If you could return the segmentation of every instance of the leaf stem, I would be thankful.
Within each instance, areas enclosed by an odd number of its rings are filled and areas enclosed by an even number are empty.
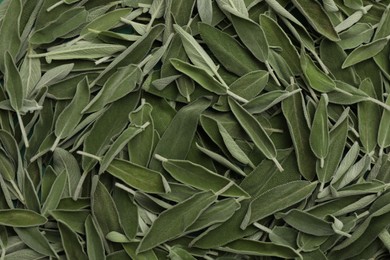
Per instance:
[[[370,101],[380,106],[389,111],[390,111],[390,106],[376,99],[371,97],[367,97],[366,100],[369,101]]]
[[[168,160],[168,159],[158,154],[156,154],[155,153],[154,158],[161,162],[167,162]]]
[[[246,99],[241,97],[234,93],[229,90],[227,90],[227,94],[238,101],[242,103],[247,103],[250,102]]]
[[[81,151],[77,151],[76,153],[80,155],[88,157],[96,160],[100,162],[102,159],[101,157],[85,152]]]
[[[342,93],[349,96],[353,96],[354,95],[346,91],[336,87],[334,90],[338,92]]]
[[[17,194],[22,203],[25,204],[25,199],[19,188],[15,182],[16,181],[12,180],[10,182],[12,186]]]
[[[20,128],[22,136],[23,139],[26,147],[27,148],[29,147],[29,143],[26,132],[24,124],[19,111],[16,112]]]
[[[61,138],[62,137],[58,136],[50,149],[50,151],[52,151],[53,152],[58,145],[61,139]]]
[[[283,172],[284,170],[282,166],[277,160],[275,157],[271,159],[273,161],[280,172]]]
[[[274,72],[274,71],[270,65],[268,61],[265,61],[265,66],[266,64],[267,69],[271,76],[274,80],[278,86],[281,86],[281,84],[277,77],[276,76]]]
[[[60,1],[47,8],[46,11],[49,12],[56,8],[57,7],[63,4],[64,2],[64,0],[60,0]]]
[[[72,198],[73,198],[74,201],[77,201],[78,197],[79,197],[81,192],[82,186],[89,172],[88,171],[84,171],[78,183]]]
[[[325,74],[329,74],[330,73],[329,71],[323,62],[315,51],[309,50],[312,54],[316,60],[319,64],[322,69],[325,73]]]
[[[252,224],[254,225],[254,226],[263,231],[269,234],[273,233],[272,232],[272,230],[265,226],[260,224],[261,223],[256,222]]]
[[[120,183],[116,182],[115,185],[117,187],[133,195],[135,195],[135,191],[132,189]]]
[[[232,181],[230,181],[227,185],[215,193],[217,196],[218,196],[224,193],[225,192],[234,185],[234,182]]]

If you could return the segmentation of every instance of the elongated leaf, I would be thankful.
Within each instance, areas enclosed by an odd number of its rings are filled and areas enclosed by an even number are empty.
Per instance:
[[[177,59],[171,59],[171,63],[175,68],[177,70],[187,75],[204,88],[209,91],[220,95],[222,94],[226,94],[227,93],[227,89],[219,82],[215,79],[205,70],[200,67],[195,66]]]
[[[243,239],[228,244],[221,248],[224,251],[238,254],[242,254],[256,256],[268,256],[286,258],[294,258],[298,256],[298,254],[288,247],[283,246],[268,242],[263,242]]]
[[[293,209],[287,213],[283,218],[286,223],[300,231],[311,235],[318,236],[327,236],[335,234],[331,226],[331,223],[327,222],[308,213],[299,210]]]
[[[86,42],[85,43],[74,45],[67,47],[63,47],[41,54],[30,54],[29,57],[32,58],[36,58],[45,57],[49,64],[53,60],[60,60],[83,59],[91,59],[100,58],[112,55],[120,51],[125,50],[125,47],[121,45],[107,44],[98,44]]]
[[[58,227],[59,225],[59,229],[61,236],[61,238],[65,253],[68,259],[79,259],[83,260],[88,258],[84,251],[83,252],[83,248],[78,239],[77,236],[66,224],[59,222]]]
[[[29,95],[35,87],[41,78],[41,64],[39,59],[35,59],[29,58],[26,56],[22,64],[20,69],[20,73],[22,81],[23,86],[25,90],[26,96],[30,96]]]
[[[163,165],[164,169],[168,171],[172,177],[181,182],[187,185],[190,185],[196,188],[203,190],[211,190],[216,192],[224,187],[231,182],[230,180],[219,175],[209,170],[204,167],[197,164],[192,163],[188,161],[174,160],[170,160],[163,159]],[[235,184],[223,193],[223,195],[228,196],[243,196],[247,197],[249,196],[245,191],[238,187],[239,186]]]
[[[189,58],[193,64],[203,69],[209,73],[211,75],[213,75],[217,73],[217,67],[215,64],[206,52],[200,45],[193,37],[193,36],[177,25],[173,25],[176,31],[180,36],[182,40],[184,48]]]
[[[330,181],[336,170],[342,158],[343,153],[347,138],[348,130],[348,117],[346,116],[342,121],[337,127],[330,131],[329,144],[329,153],[325,159],[323,167],[317,167],[317,170],[316,170],[318,178],[321,183],[325,183]],[[319,166],[319,164],[316,165]]]
[[[268,16],[264,15],[260,15],[260,24],[265,34],[267,41],[270,46],[276,46],[281,47],[282,51],[280,53],[283,58],[284,58],[294,74],[298,74],[301,73],[301,69],[299,59],[299,55],[291,40],[283,29],[279,26],[275,20]]]
[[[317,184],[316,182],[311,183],[307,181],[297,181],[278,186],[262,194],[257,197],[251,202],[247,212],[243,221],[240,228],[246,228],[251,224],[275,213],[279,211],[289,207],[301,201],[311,195],[315,188]]]
[[[67,174],[63,171],[61,174],[57,176],[56,180],[53,183],[52,187],[44,204],[43,205],[42,209],[42,213],[45,217],[46,216],[48,215],[48,211],[56,209],[61,199],[66,186],[67,178]]]
[[[205,191],[194,195],[188,199],[165,211],[157,218],[142,240],[137,250],[139,252],[143,252],[153,248],[168,240],[179,236],[190,226],[194,223],[201,213],[205,210],[216,200],[217,196],[213,192]],[[169,230],[165,228],[173,221],[181,224],[172,226]]]
[[[98,176],[95,176],[92,181],[93,181],[93,187],[91,199],[91,208],[92,214],[95,219],[98,226],[99,226],[103,236],[105,237],[108,233],[114,231],[122,233],[122,230],[119,221],[119,215],[116,208],[115,204],[109,192],[105,186],[99,181]]]
[[[86,77],[78,84],[76,93],[72,101],[62,112],[58,117],[57,121],[55,125],[55,128],[54,132],[57,138],[52,148],[53,151],[55,147],[59,142],[60,140],[69,136],[69,135],[79,123],[82,117],[81,111],[82,111],[84,107],[88,104],[89,100],[89,87],[88,82]]]
[[[91,216],[88,216],[86,221],[85,224],[86,234],[87,252],[89,257],[97,260],[101,260],[105,259],[104,250],[103,244],[101,239],[97,230],[96,224]]]
[[[114,158],[125,146],[129,141],[143,131],[143,129],[138,127],[130,127],[124,131],[115,141],[108,150],[106,154],[103,157],[100,163],[100,166],[99,173],[103,173],[109,166]]]
[[[123,181],[128,185],[135,188],[145,192],[154,193],[165,193],[167,184],[165,178],[158,172],[136,165],[131,163],[132,162],[116,159],[110,163],[107,169],[107,172],[119,179]]]
[[[323,94],[317,108],[316,112],[314,116],[313,123],[310,135],[310,145],[312,150],[316,157],[320,159],[321,162],[319,167],[323,168],[324,164],[324,160],[328,154],[329,148],[329,140],[328,117],[328,113],[327,108],[328,102],[328,98],[326,94]]]
[[[73,8],[67,11],[62,14],[54,21],[50,23],[46,26],[38,30],[33,33],[29,40],[33,44],[41,44],[50,43],[56,39],[69,33],[76,29],[86,22],[87,22],[87,16],[88,12],[82,7],[77,8]]]
[[[382,153],[383,151],[383,149],[389,146],[390,146],[390,128],[386,126],[388,121],[390,117],[390,111],[386,110],[384,110],[382,114],[382,115],[378,131],[378,145],[380,146]],[[386,102],[389,106],[390,102],[390,97],[388,97]]]
[[[338,35],[333,26],[328,16],[319,3],[315,1],[305,0],[293,0],[294,4],[307,19],[309,23],[313,26],[314,29],[324,36],[330,40],[334,41],[338,41],[339,39]]]
[[[22,12],[22,1],[18,0],[14,1],[10,1],[8,5],[6,5],[6,9],[0,26],[0,34],[4,36],[0,38],[0,70],[5,73],[5,68],[6,64],[5,57],[7,51],[11,57],[15,58],[19,50],[21,43],[19,27],[20,25],[20,20]],[[6,35],[8,37],[3,37]]]
[[[252,56],[250,52],[241,46],[237,40],[225,33],[211,26],[204,23],[199,23],[199,31],[202,38],[215,56],[222,65],[228,70],[240,76],[255,70],[259,69],[259,65],[257,64],[256,59]],[[199,0],[200,2],[205,0]]]
[[[131,65],[120,70],[119,70],[110,77],[99,92],[90,102],[83,110],[83,113],[88,113],[95,112],[101,110],[105,106],[113,102],[118,100],[134,90],[141,76],[141,71],[138,66]]]
[[[1,210],[0,211],[0,224],[2,225],[14,227],[30,227],[39,226],[45,224],[47,221],[47,219],[39,214],[33,211],[21,209],[3,209]]]
[[[367,154],[370,154],[376,148],[377,144],[378,133],[377,129],[379,129],[380,119],[380,110],[379,106],[373,103],[369,102],[360,102],[358,105],[359,133],[362,144],[364,149]],[[366,93],[373,98],[377,99],[374,87],[370,79],[367,78],[361,82],[360,89]]]
[[[24,91],[22,80],[18,70],[10,53],[6,52],[4,57],[5,71],[5,86],[8,94],[10,98],[10,102],[13,109],[18,112],[22,109],[23,103],[25,96],[25,89]]]
[[[389,39],[385,38],[383,38],[372,42],[366,45],[361,46],[353,50],[347,57],[344,62],[342,66],[343,69],[356,64],[363,61],[373,57],[383,50],[384,48],[387,44]]]
[[[238,145],[230,135],[226,129],[221,123],[217,122],[219,131],[224,141],[225,145],[233,157],[243,164],[248,164],[252,167],[254,168],[253,164],[248,157],[241,149]]]
[[[166,158],[173,159],[184,159],[189,151],[192,141],[194,137],[200,114],[210,105],[210,101],[203,99],[198,99],[180,110],[175,116],[162,136],[155,149],[153,154],[158,154]],[[162,167],[160,163],[156,160],[152,159],[150,163],[150,168],[156,170],[160,170]],[[171,147],[175,147],[175,149],[171,149]]]
[[[28,228],[14,228],[15,231],[24,243],[37,252],[41,254],[53,257],[57,257],[58,259],[58,255],[50,244],[46,237],[41,233],[37,227],[32,227]]]
[[[212,5],[212,1],[210,0],[197,0],[197,7],[199,15],[203,23],[210,24],[212,23],[213,14]]]
[[[268,43],[263,30],[259,25],[249,20],[233,15],[231,18],[234,27],[240,39],[256,58],[262,62],[268,61],[269,50]]]
[[[267,158],[273,161],[278,167],[280,171],[284,170],[276,159],[277,152],[275,147],[273,143],[263,128],[258,121],[241,106],[237,103],[231,99],[229,99],[229,105],[231,109],[237,120],[238,120],[245,131],[251,138],[255,144],[264,154]]]

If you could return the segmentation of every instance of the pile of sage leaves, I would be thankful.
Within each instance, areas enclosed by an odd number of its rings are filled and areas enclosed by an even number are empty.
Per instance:
[[[0,260],[68,259],[72,260],[171,259],[178,260],[299,259],[303,260],[390,259],[390,0],[25,0],[3,0],[0,5]]]

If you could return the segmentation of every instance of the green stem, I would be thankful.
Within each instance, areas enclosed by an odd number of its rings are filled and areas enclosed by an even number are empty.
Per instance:
[[[215,193],[217,196],[218,196],[224,193],[225,192],[234,185],[234,182],[232,181],[230,181],[227,185]]]
[[[390,106],[376,99],[371,97],[367,97],[366,100],[369,101],[370,101],[380,106],[389,111],[390,111]]]
[[[247,103],[250,102],[246,99],[241,97],[234,93],[229,90],[227,90],[227,94],[238,101],[242,103]]]
[[[265,226],[260,224],[261,223],[255,222],[253,225],[259,229],[269,234],[272,233],[272,230]]]
[[[61,139],[60,135],[59,138],[58,136],[50,149],[50,151],[52,151],[53,152],[58,145]]]
[[[133,195],[135,195],[135,191],[128,187],[120,183],[115,183],[115,186]]]
[[[84,171],[79,181],[74,193],[73,197],[72,197],[74,201],[77,201],[78,197],[79,198],[83,184],[88,174],[88,171]]]
[[[17,194],[20,200],[24,205],[25,203],[25,199],[19,188],[15,182],[16,181],[12,180],[10,182],[12,186]]]
[[[58,2],[47,8],[46,11],[49,12],[51,11],[57,7],[63,4],[64,2],[64,0],[62,0]]]
[[[274,71],[270,65],[268,61],[265,61],[265,66],[266,64],[267,69],[271,76],[274,80],[276,82],[277,86],[281,86],[281,84],[277,77],[276,76],[274,72]]]
[[[271,160],[272,160],[280,172],[283,172],[284,170],[282,166],[277,160],[276,158],[272,158]]]
[[[322,69],[325,73],[325,74],[329,74],[330,73],[329,71],[321,59],[315,51],[311,51],[309,48],[309,50],[312,54],[316,60],[319,64]]]
[[[29,143],[26,132],[24,124],[19,111],[17,111],[17,116],[21,132],[22,136],[23,139],[26,147],[27,148],[29,147]]]
[[[336,87],[334,90],[338,92],[342,93],[349,96],[353,96],[354,95],[346,91]]]

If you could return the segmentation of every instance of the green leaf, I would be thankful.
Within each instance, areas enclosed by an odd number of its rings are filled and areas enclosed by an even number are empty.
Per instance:
[[[316,156],[321,161],[320,166],[322,169],[324,166],[324,160],[328,154],[329,148],[329,139],[328,116],[328,112],[327,108],[328,104],[328,98],[326,94],[323,94],[320,100],[314,116],[313,122],[309,139],[311,148],[313,152]]]
[[[240,124],[245,131],[250,137],[256,146],[258,148],[262,151],[267,158],[273,161],[280,171],[284,171],[280,164],[276,159],[277,153],[276,149],[272,141],[258,121],[247,111],[241,106],[237,103],[231,99],[229,99],[229,105],[233,113]]]
[[[197,41],[196,41],[194,37],[179,26],[174,24],[174,28],[176,31],[180,36],[182,40],[184,48],[189,58],[194,65],[199,67],[205,70],[208,74],[213,75],[217,74],[217,72],[218,68],[210,57]]]
[[[137,84],[140,80],[142,72],[139,67],[134,65],[131,65],[119,70],[110,77],[98,93],[83,109],[83,113],[89,113],[98,111],[102,109],[109,104],[120,99],[125,96],[131,92],[136,88]]]
[[[38,58],[45,57],[47,62],[49,63],[53,60],[61,60],[84,59],[93,59],[100,58],[113,55],[118,52],[126,49],[126,47],[121,45],[111,44],[95,43],[87,42],[84,42],[74,45],[56,48],[56,49],[45,53],[39,54],[30,54],[29,57],[32,58]]]
[[[284,209],[285,209],[303,200],[312,194],[317,185],[316,182],[311,183],[307,181],[296,181],[281,185],[280,185],[265,192],[261,194],[257,197],[251,202],[247,212],[243,221],[241,225],[241,228],[245,229],[251,224]]]
[[[342,69],[349,67],[363,61],[373,57],[383,50],[387,44],[389,39],[387,38],[382,38],[365,45],[363,45],[353,50],[347,57],[344,62],[342,66]]]
[[[339,39],[338,35],[331,22],[330,19],[319,3],[315,1],[305,0],[293,0],[294,4],[305,17],[312,27],[318,32],[327,38],[332,41],[338,41]]]
[[[345,149],[348,131],[348,116],[343,117],[341,116],[339,120],[332,129],[329,134],[330,135],[329,140],[329,151],[330,151],[324,161],[322,169],[318,163],[316,171],[318,179],[321,183],[325,183],[330,181],[332,177],[335,173],[338,166],[342,158],[344,149]]]
[[[85,78],[78,83],[76,93],[72,101],[61,113],[58,117],[55,126],[54,132],[57,138],[53,145],[51,149],[53,151],[60,141],[61,139],[69,137],[69,136],[79,123],[82,118],[81,110],[87,105],[89,101],[89,97],[90,93],[87,78]]]
[[[128,161],[118,159],[114,159],[107,168],[107,172],[126,183],[127,185],[145,192],[152,193],[163,193],[167,192],[167,183],[165,179],[159,172],[151,170],[147,168],[134,164]]]
[[[238,35],[241,40],[245,45],[258,60],[265,63],[268,59],[269,52],[269,48],[267,40],[263,30],[259,25],[252,21],[244,18],[232,15],[231,18],[234,27]]]
[[[178,181],[183,183],[205,191],[210,190],[216,192],[224,187],[232,181],[215,173],[202,166],[188,161],[182,160],[175,160],[171,159],[161,158],[164,169],[169,172],[172,177]],[[234,185],[223,193],[224,196],[230,196],[241,197],[239,196],[249,197],[249,195],[237,185],[233,184]]]
[[[48,195],[42,207],[42,215],[47,216],[49,215],[49,211],[56,209],[64,192],[66,185],[67,179],[67,175],[64,171],[62,173],[58,175],[54,182]]]
[[[197,7],[199,15],[202,21],[203,22],[210,25],[212,23],[213,15],[213,10],[212,1],[210,0],[197,0]]]
[[[97,226],[94,221],[90,214],[85,223],[87,250],[87,254],[89,258],[92,258],[98,260],[104,260],[105,258],[105,253],[102,240],[99,233],[98,234]]]
[[[377,145],[378,131],[380,123],[380,107],[376,104],[366,101],[358,103],[358,128],[361,142],[364,149],[367,154],[371,154],[375,149]],[[362,81],[359,88],[373,98],[377,99],[375,90],[373,85],[370,79],[366,77],[366,79]]]
[[[43,216],[35,212],[30,210],[20,209],[3,209],[1,210],[0,211],[0,224],[3,225],[11,227],[30,227],[39,226],[45,224],[48,220]]]
[[[20,33],[19,29],[21,16],[22,12],[22,1],[18,0],[14,1],[9,1],[8,5],[6,5],[6,9],[4,14],[1,20],[0,29],[0,34],[7,37],[0,37],[0,70],[5,73],[6,61],[6,56],[5,58],[6,53],[9,53],[9,56],[15,59],[21,45]]]
[[[267,41],[270,46],[276,46],[282,48],[280,54],[285,60],[288,65],[291,69],[294,75],[301,74],[300,60],[299,55],[291,40],[284,30],[279,26],[275,20],[268,16],[262,14],[260,17],[260,24],[265,34]]]
[[[200,67],[195,66],[183,61],[176,59],[171,59],[170,61],[174,68],[180,72],[181,72],[188,76],[204,88],[209,91],[216,94],[220,95],[227,94],[227,89],[219,82],[210,75],[207,71]]]
[[[379,147],[380,147],[380,154],[384,153],[383,152],[383,149],[389,146],[390,146],[390,130],[388,126],[387,128],[387,122],[389,122],[390,118],[390,111],[386,110],[384,110],[382,114],[378,131],[378,139],[377,139]],[[390,97],[387,97],[386,105],[390,105]]]
[[[104,237],[111,231],[116,231],[122,233],[122,230],[119,221],[119,216],[114,202],[109,192],[102,182],[100,182],[98,176],[95,176],[92,181],[91,202],[91,207],[92,215],[96,220],[97,225],[100,227],[101,232]]]
[[[78,239],[76,234],[65,224],[59,221],[58,225],[61,236],[61,239],[64,250],[66,255],[68,259],[77,259],[84,260],[88,259],[88,258],[83,249],[82,245]]]
[[[228,131],[226,129],[221,123],[217,122],[218,128],[223,140],[226,147],[234,158],[240,162],[246,165],[250,165],[253,169],[255,167],[248,157],[242,150],[230,135]]]
[[[294,209],[281,216],[286,223],[299,231],[312,235],[317,236],[329,236],[335,234],[335,233],[331,226],[331,222],[327,222],[304,211]]]
[[[241,239],[230,243],[222,247],[221,250],[232,253],[255,256],[268,256],[284,258],[293,258],[298,257],[298,254],[291,249],[291,248],[269,242],[264,242],[245,239]]]
[[[165,211],[159,215],[145,235],[137,249],[139,253],[149,250],[169,240],[180,236],[189,227],[193,224],[203,211],[207,209],[217,198],[217,195],[209,191],[204,191],[196,194],[184,201]],[[178,225],[172,225],[172,223],[181,223]]]
[[[24,243],[37,252],[44,255],[54,257],[59,257],[56,252],[50,244],[47,238],[41,233],[37,227],[32,227],[28,228],[14,228],[15,231],[18,236]]]
[[[211,51],[222,65],[228,70],[236,74],[241,76],[254,70],[258,70],[260,68],[256,60],[248,50],[243,47],[240,43],[228,34],[221,31],[207,24],[203,23],[198,24],[200,34],[203,40]]]
[[[200,114],[210,105],[210,101],[203,99],[199,99],[182,108],[175,116],[162,136],[160,140],[157,144],[153,154],[158,154],[166,158],[173,159],[184,159],[187,155],[189,150],[196,131]],[[154,170],[158,170],[162,169],[161,163],[156,160],[157,159],[152,158],[150,164],[150,168]],[[175,149],[171,149],[172,146]]]
[[[142,132],[144,129],[137,127],[131,127],[131,126],[121,133],[118,137],[112,144],[100,162],[100,166],[99,173],[103,173],[109,166],[114,159],[117,154],[121,152],[121,151],[126,145],[132,139]]]
[[[46,26],[34,32],[29,39],[29,43],[39,45],[53,42],[56,39],[69,33],[73,31],[82,25],[87,21],[87,16],[88,12],[82,6],[77,8],[73,8],[63,13],[54,21],[50,23]]]

